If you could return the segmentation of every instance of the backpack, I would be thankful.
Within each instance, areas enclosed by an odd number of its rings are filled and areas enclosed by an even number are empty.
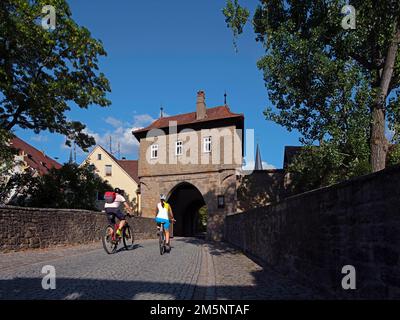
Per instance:
[[[116,193],[112,191],[107,191],[106,193],[105,191],[104,198],[106,203],[113,203],[115,201],[116,197]]]

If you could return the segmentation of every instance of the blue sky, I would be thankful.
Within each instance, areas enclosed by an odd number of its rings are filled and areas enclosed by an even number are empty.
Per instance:
[[[168,115],[195,111],[196,93],[200,88],[206,91],[206,106],[211,107],[223,104],[225,89],[228,95],[228,104],[233,112],[245,114],[245,127],[254,129],[260,146],[263,161],[278,168],[282,167],[284,145],[298,145],[298,135],[264,119],[262,112],[267,105],[271,105],[265,88],[261,71],[257,69],[256,62],[264,54],[261,45],[254,40],[254,35],[251,25],[247,25],[244,33],[238,40],[239,53],[234,50],[231,31],[226,27],[221,10],[226,0],[203,0],[143,1],[121,0],[112,2],[107,0],[69,0],[73,17],[79,24],[87,27],[95,38],[102,40],[108,55],[100,60],[100,68],[110,81],[112,91],[107,97],[113,102],[109,108],[103,108],[93,105],[87,110],[80,110],[75,107],[68,115],[71,119],[78,120],[86,124],[89,133],[93,134],[99,144],[106,144],[110,135],[114,138],[114,150],[119,139],[122,155],[129,159],[137,159],[137,143],[130,133],[132,128],[141,127],[147,125],[159,116],[161,104]],[[65,138],[59,135],[45,132],[37,135],[30,131],[16,129],[15,133],[32,145],[63,162],[69,159],[69,149],[64,146]],[[259,0],[241,1],[253,11]],[[86,156],[82,151],[78,151],[77,161],[81,162]]]

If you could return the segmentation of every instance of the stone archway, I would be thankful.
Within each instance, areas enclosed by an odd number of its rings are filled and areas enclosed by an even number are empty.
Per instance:
[[[193,184],[186,182],[182,182],[177,185],[169,192],[167,202],[170,204],[175,216],[176,222],[173,228],[173,236],[182,236],[189,237],[194,236],[202,232],[200,224],[199,209],[205,206],[206,203],[201,193]]]
[[[198,191],[196,198],[207,206],[207,217],[206,236],[208,240],[219,241],[223,239],[224,223],[226,215],[230,213],[236,212],[236,176],[234,170],[224,170],[220,172],[212,172],[192,173],[188,174],[141,177],[141,208],[143,217],[154,218],[157,204],[160,200],[160,194],[166,194],[169,201],[173,201],[172,208],[175,214],[182,212],[182,208],[174,208],[178,202],[181,206],[186,201],[186,197],[182,196],[178,196],[179,190],[184,189],[185,184]],[[192,234],[194,232],[184,232],[180,224],[184,219],[177,219],[177,223],[173,226],[178,228],[178,235],[184,233]],[[198,210],[200,204],[193,200],[193,205],[195,209],[189,208],[187,210],[192,212]],[[218,196],[223,196],[224,200],[224,205],[219,207]],[[186,221],[185,225],[191,224]]]

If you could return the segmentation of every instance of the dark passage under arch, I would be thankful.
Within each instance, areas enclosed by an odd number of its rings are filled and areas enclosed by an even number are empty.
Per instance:
[[[205,202],[201,193],[194,185],[185,182],[178,185],[171,191],[167,201],[170,204],[175,216],[176,222],[173,228],[173,236],[183,236],[187,237],[194,236],[202,232],[206,231],[204,226],[201,224],[202,220],[198,210],[205,206]],[[205,211],[207,210],[202,210],[203,215]]]

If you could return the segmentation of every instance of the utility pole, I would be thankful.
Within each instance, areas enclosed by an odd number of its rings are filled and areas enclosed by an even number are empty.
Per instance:
[[[110,134],[109,141],[110,154],[112,154],[112,138]]]

